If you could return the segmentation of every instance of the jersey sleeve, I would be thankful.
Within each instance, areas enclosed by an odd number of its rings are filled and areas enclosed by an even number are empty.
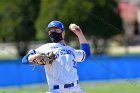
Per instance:
[[[84,43],[80,44],[80,50],[84,50],[86,54],[86,58],[90,57],[91,55],[90,45],[87,43]]]
[[[22,59],[22,63],[25,64],[31,63],[28,61],[28,56],[31,55],[37,54],[35,53],[37,52],[33,49],[31,49]]]
[[[75,50],[75,57],[77,62],[83,62],[86,56],[86,54],[84,50]]]
[[[39,47],[36,49],[31,49],[22,59],[22,63],[26,64],[30,63],[28,60],[29,55],[39,54],[44,53],[48,53],[46,52],[50,49],[48,49],[48,44],[44,44],[46,45],[43,45]]]

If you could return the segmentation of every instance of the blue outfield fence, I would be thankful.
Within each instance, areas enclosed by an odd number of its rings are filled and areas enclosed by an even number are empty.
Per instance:
[[[80,80],[94,80],[111,79],[118,79],[135,78],[140,78],[140,69],[139,71],[140,65],[140,55],[133,55],[117,56],[110,56],[104,55],[102,56],[94,56],[91,58],[87,60],[86,59],[84,63],[79,63],[78,66],[78,72]]]
[[[16,59],[18,60],[1,60],[0,63],[0,86],[4,86],[19,85],[28,84],[37,83],[46,82],[44,70],[44,67],[42,66],[36,66],[36,67],[33,71],[33,65],[27,64],[29,65],[25,64],[27,65],[23,64],[21,64],[21,59]]]
[[[80,80],[100,80],[105,79],[103,80],[110,79],[117,79],[136,78],[140,78],[140,69],[139,71],[140,65],[140,55],[133,55],[117,56],[113,56],[102,55],[98,56],[94,56],[88,59],[81,63],[79,63],[77,64],[79,77]],[[0,60],[0,86],[4,86],[19,85],[37,83],[41,83],[46,82],[45,72],[44,71],[44,67],[42,66],[36,66],[36,67],[33,71],[33,66],[29,65],[21,64],[21,59],[17,59],[15,60]]]

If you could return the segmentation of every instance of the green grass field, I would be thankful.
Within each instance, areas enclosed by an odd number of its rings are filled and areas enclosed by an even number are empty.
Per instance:
[[[80,82],[80,84],[82,88],[85,92],[86,93],[140,93],[140,80],[118,80],[120,81],[114,80],[116,81],[92,81],[84,82]],[[0,93],[45,93],[47,90],[47,85],[45,84],[39,84],[37,85],[30,85],[26,86],[14,87],[1,87],[0,89]]]

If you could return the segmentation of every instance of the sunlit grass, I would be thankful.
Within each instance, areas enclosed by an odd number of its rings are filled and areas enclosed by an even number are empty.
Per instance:
[[[80,84],[82,88],[85,92],[86,93],[140,93],[140,81],[138,80],[128,80],[130,79],[126,80],[112,81],[93,81],[81,82]],[[46,84],[40,84],[36,85],[32,85],[15,87],[8,87],[0,88],[0,93],[44,93],[46,92],[48,88]]]
[[[17,57],[17,55],[11,55],[13,54],[9,55],[4,55],[0,54],[0,59],[16,59]]]

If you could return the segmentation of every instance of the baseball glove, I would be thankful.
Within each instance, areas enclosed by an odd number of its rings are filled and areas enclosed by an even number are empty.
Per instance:
[[[55,54],[53,52],[49,52],[45,54],[44,53],[40,54],[37,55],[33,61],[34,64],[43,65],[48,64],[52,64],[52,63],[56,58]]]

